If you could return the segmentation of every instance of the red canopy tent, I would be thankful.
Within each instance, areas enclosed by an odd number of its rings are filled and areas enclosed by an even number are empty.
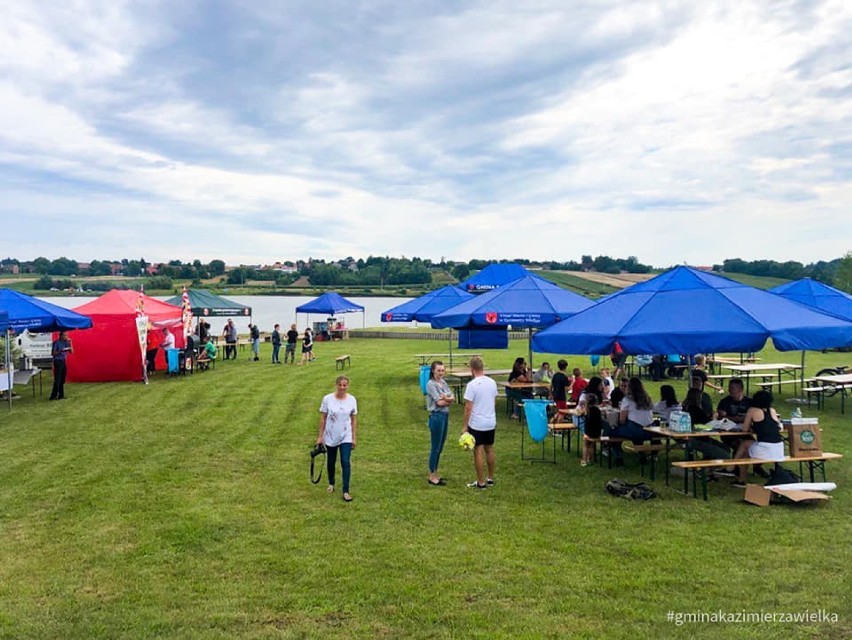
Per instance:
[[[141,381],[144,376],[144,360],[136,322],[140,299],[143,303],[143,315],[148,318],[148,331],[154,333],[156,344],[162,340],[162,328],[167,326],[174,335],[176,347],[183,348],[185,344],[182,328],[182,309],[132,290],[111,290],[94,301],[77,307],[75,311],[92,319],[93,327],[88,331],[75,333],[72,341],[73,353],[68,356],[68,382]],[[157,357],[157,369],[166,369],[165,356],[161,349]]]

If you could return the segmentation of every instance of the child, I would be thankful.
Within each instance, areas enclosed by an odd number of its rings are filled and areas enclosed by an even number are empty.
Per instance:
[[[586,401],[585,435],[591,438],[600,438],[602,431],[602,415],[598,404],[598,400],[595,394],[588,394]],[[584,439],[584,449],[581,461],[581,466],[588,466],[594,460],[595,443]]]
[[[614,381],[611,375],[610,369],[607,367],[603,367],[600,371],[601,377],[603,381],[604,386],[603,393],[605,402],[609,402],[611,394],[614,389]]]
[[[589,382],[582,377],[582,372],[580,368],[573,368],[573,382],[571,394],[571,398],[575,403],[579,401],[580,396],[585,389],[588,383]]]

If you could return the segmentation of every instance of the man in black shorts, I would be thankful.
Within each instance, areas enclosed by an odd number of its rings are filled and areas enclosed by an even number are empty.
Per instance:
[[[480,357],[472,357],[470,363],[470,367],[473,378],[466,386],[464,397],[465,403],[463,425],[463,431],[471,434],[475,439],[474,462],[477,479],[466,486],[485,490],[489,486],[493,486],[496,461],[493,445],[496,426],[496,407],[497,387],[495,382],[484,374],[484,364]],[[487,463],[488,477],[484,476],[485,463]]]

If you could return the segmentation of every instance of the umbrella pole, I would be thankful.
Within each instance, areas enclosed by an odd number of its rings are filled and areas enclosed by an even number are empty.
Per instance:
[[[6,342],[5,347],[5,357],[4,357],[8,380],[7,381],[7,388],[8,408],[10,412],[12,408],[13,382],[13,376],[11,368],[10,345],[9,332],[8,329],[5,333]]]
[[[531,371],[533,368],[533,361],[531,344],[532,332],[532,327],[528,327],[528,347],[529,367]]]
[[[452,328],[448,328],[448,338],[449,360],[449,367],[451,371],[453,368],[453,364],[452,341]]]

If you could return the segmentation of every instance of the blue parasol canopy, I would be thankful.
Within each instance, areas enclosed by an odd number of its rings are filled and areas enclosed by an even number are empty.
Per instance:
[[[844,319],[852,321],[852,296],[840,290],[809,278],[805,278],[800,280],[784,284],[769,290],[771,292],[804,305],[835,315]]]
[[[543,327],[551,325],[593,305],[593,302],[578,294],[566,290],[544,279],[534,275],[527,275],[497,289],[463,302],[434,316],[431,321],[433,328],[488,326]]]
[[[335,292],[328,292],[323,294],[315,299],[296,308],[296,313],[313,313],[331,315],[335,315],[341,313],[364,311],[364,307],[348,300],[344,298]]]
[[[435,290],[383,312],[381,316],[381,322],[408,322],[412,321],[429,322],[433,316],[446,310],[466,300],[474,298],[472,294],[467,293],[452,285],[448,285],[439,289]]]
[[[535,335],[532,342],[534,351],[573,354],[593,354],[610,353],[616,340],[627,354],[758,351],[770,337],[779,351],[805,350],[852,345],[852,323],[807,307],[774,294],[741,284],[720,276],[682,266],[623,290],[570,318]]]
[[[530,271],[519,265],[512,263],[507,264],[492,264],[487,266],[476,274],[458,284],[459,288],[470,293],[480,293],[493,290],[526,276],[532,275]]]
[[[18,333],[26,329],[35,332],[43,332],[91,328],[93,323],[91,319],[74,311],[66,309],[10,289],[0,289],[0,310],[8,313],[9,327]]]

